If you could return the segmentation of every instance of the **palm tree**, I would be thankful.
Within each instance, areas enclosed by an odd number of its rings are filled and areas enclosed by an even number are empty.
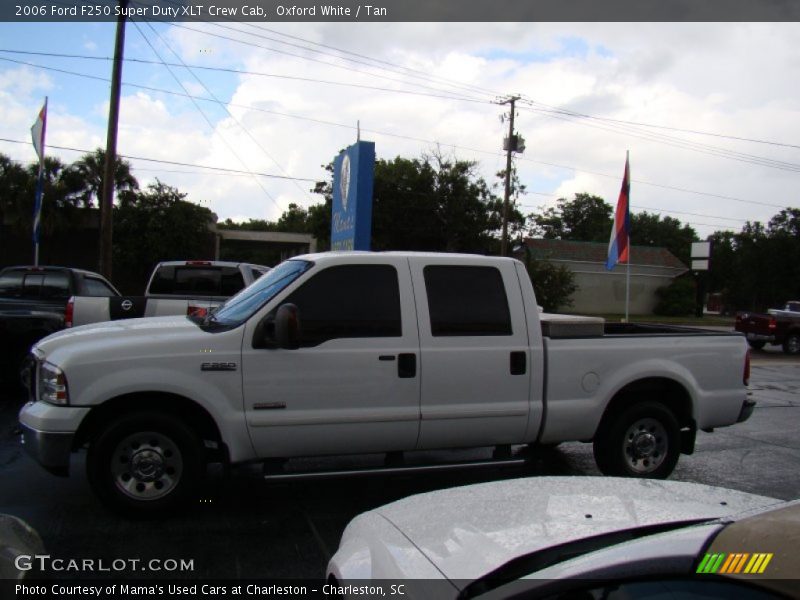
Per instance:
[[[76,191],[71,195],[75,204],[80,204],[85,207],[93,207],[96,199],[100,206],[100,197],[102,193],[106,154],[103,149],[99,148],[92,153],[88,153],[71,165],[68,177],[76,183]],[[138,182],[131,172],[131,166],[129,162],[117,157],[114,172],[114,181],[117,198],[121,199],[139,188]]]

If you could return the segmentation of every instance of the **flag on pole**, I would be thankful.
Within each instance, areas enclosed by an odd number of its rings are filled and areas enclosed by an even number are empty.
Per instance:
[[[34,147],[39,159],[39,170],[36,187],[33,221],[33,242],[37,247],[39,242],[41,225],[41,215],[44,173],[45,141],[47,114],[47,97],[43,106],[35,122],[31,128],[31,134]]]
[[[44,104],[40,111],[36,120],[31,129],[31,134],[34,147],[40,162],[44,160],[45,150],[45,140],[47,113],[47,98]]]
[[[608,249],[608,256],[606,264],[607,270],[612,270],[617,263],[629,263],[630,223],[630,208],[629,204],[630,186],[629,159],[626,157],[624,176],[614,218]]]

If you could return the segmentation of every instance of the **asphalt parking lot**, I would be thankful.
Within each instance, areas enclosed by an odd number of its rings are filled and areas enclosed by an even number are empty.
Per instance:
[[[15,431],[20,398],[4,395],[0,405],[0,512],[21,516],[38,530],[51,556],[67,559],[193,559],[194,571],[177,575],[194,578],[321,578],[348,520],[363,511],[416,493],[499,478],[538,475],[597,475],[589,444],[568,443],[536,457],[529,467],[487,471],[352,479],[320,482],[269,483],[262,480],[260,467],[235,469],[228,480],[217,474],[204,487],[194,507],[167,520],[129,521],[109,513],[91,494],[84,473],[84,454],[73,456],[73,476],[64,480],[49,475],[24,454]],[[800,394],[800,360],[769,350],[754,352],[751,391],[759,404],[749,422],[709,434],[699,433],[696,454],[681,459],[672,479],[722,486],[783,499],[800,498]],[[112,576],[137,577],[135,571]]]

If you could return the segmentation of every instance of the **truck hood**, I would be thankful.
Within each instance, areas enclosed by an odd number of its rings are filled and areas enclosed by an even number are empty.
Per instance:
[[[184,339],[188,342],[196,343],[209,334],[184,315],[164,317],[144,318],[96,323],[59,331],[44,338],[35,345],[33,352],[40,357],[45,357],[59,365],[61,360],[80,354],[103,355],[119,348],[124,345],[127,350],[143,346],[151,347],[167,340],[174,346]]]
[[[646,525],[721,517],[779,503],[776,499],[692,483],[603,477],[536,477],[466,486],[413,496],[374,510],[390,522],[446,577],[459,587],[492,571],[513,559],[551,546],[592,536]]]

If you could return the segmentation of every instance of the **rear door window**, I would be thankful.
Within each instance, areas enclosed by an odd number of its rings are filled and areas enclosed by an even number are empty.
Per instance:
[[[448,266],[428,265],[423,270],[429,308],[432,336],[511,336],[512,331],[509,307],[504,285],[500,271],[494,267],[470,266]]]

